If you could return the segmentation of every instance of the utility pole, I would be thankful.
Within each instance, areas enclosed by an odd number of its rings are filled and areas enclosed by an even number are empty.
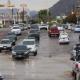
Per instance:
[[[22,18],[22,22],[26,21],[25,20],[25,9],[27,6],[27,4],[23,3],[19,5],[22,7],[22,13],[21,14]]]
[[[80,0],[76,0],[75,9],[75,11],[77,19],[77,24],[80,24]]]

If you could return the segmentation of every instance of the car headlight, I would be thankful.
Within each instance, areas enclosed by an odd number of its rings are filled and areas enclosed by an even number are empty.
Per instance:
[[[76,50],[73,50],[73,53],[76,53]]]
[[[17,53],[15,51],[11,51],[13,52],[11,53],[15,55]]]

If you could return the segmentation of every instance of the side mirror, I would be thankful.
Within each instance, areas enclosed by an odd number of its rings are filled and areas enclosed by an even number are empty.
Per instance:
[[[70,58],[70,60],[75,61],[75,59],[74,58]]]

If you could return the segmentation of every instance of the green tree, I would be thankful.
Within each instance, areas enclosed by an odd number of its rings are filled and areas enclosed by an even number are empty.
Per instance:
[[[51,15],[49,11],[45,9],[44,10],[40,10],[38,13],[39,20],[44,22],[45,24],[48,20],[49,22],[50,15]]]
[[[67,16],[63,21],[65,24],[67,22],[72,23],[76,23],[77,21],[76,14],[71,14]]]

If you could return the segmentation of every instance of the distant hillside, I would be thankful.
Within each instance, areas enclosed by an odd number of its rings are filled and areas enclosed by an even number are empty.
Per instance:
[[[50,8],[50,13],[51,11],[52,16],[59,16],[64,14],[68,15],[74,7],[75,5],[75,1],[77,0],[60,0],[59,2],[54,5]]]

